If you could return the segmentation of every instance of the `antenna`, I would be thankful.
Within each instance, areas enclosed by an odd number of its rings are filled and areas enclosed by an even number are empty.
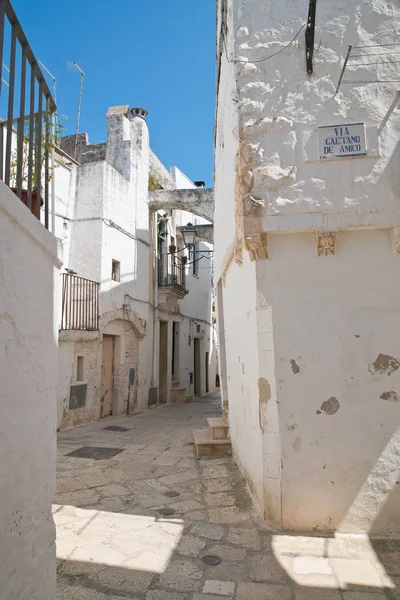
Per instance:
[[[77,149],[78,137],[80,117],[82,97],[83,79],[85,75],[83,71],[76,62],[67,62],[67,66],[68,70],[78,72],[80,73],[80,87],[78,105],[77,115],[76,132],[75,139],[74,156],[75,161],[76,159]]]
[[[38,61],[41,67],[46,71],[53,81],[54,97],[54,101],[56,105],[56,86],[57,82],[56,78],[42,62],[43,61]]]

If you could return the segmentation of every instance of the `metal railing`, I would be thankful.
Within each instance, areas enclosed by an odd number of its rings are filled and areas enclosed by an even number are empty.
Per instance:
[[[99,291],[100,285],[98,282],[69,274],[62,273],[62,305],[61,330],[76,330],[97,331],[99,328]]]
[[[186,276],[185,265],[180,257],[173,255],[168,255],[159,257],[158,264],[158,288],[170,288],[180,294],[185,295],[189,292],[186,287]]]
[[[9,186],[36,216],[40,221],[42,204],[44,215],[44,226],[49,229],[49,183],[51,176],[50,158],[53,136],[53,115],[56,109],[55,102],[45,80],[42,72],[9,0],[0,0],[0,175],[0,179]]]

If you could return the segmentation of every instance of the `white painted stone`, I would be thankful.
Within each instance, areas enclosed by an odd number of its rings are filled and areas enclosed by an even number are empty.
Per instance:
[[[317,14],[323,40],[314,58],[314,75],[306,75],[304,31],[286,48],[305,22],[304,6],[298,2],[272,2],[266,6],[255,0],[227,0],[224,4],[224,24],[220,18],[217,37],[219,81],[215,141],[215,276],[218,292],[218,318],[224,403],[228,402],[233,453],[268,524],[288,529],[400,535],[400,488],[397,484],[399,429],[397,393],[400,353],[396,324],[400,318],[398,299],[400,288],[397,280],[399,207],[398,152],[400,123],[395,84],[377,85],[374,79],[399,79],[398,65],[347,69],[344,79],[359,81],[353,85],[343,84],[335,95],[341,65],[350,42],[354,47],[396,42],[399,34],[399,5],[372,0],[362,5],[356,0],[320,4]],[[318,137],[319,127],[365,123],[365,156],[320,160]],[[245,241],[259,239],[265,233],[267,242],[257,252]],[[316,232],[326,240],[316,247]]]
[[[1,454],[2,459],[0,495],[0,568],[1,596],[6,598],[54,600],[55,596],[56,570],[55,541],[55,529],[51,511],[51,504],[55,491],[55,474],[56,448],[55,444],[57,365],[57,337],[55,303],[57,299],[54,290],[61,264],[57,256],[57,241],[17,198],[4,183],[0,181],[0,362],[2,405],[2,417],[0,425]]]
[[[86,133],[79,136],[78,164],[62,151],[57,155],[58,167],[55,172],[56,202],[56,232],[65,250],[65,267],[72,269],[80,276],[100,282],[100,330],[97,336],[86,332],[60,332],[60,348],[58,397],[58,426],[63,428],[98,419],[101,412],[101,396],[102,338],[103,334],[115,336],[113,414],[123,414],[127,409],[129,369],[135,367],[135,383],[130,392],[130,410],[144,410],[148,404],[149,388],[159,388],[159,320],[168,322],[168,334],[166,400],[172,402],[172,327],[174,321],[179,323],[179,349],[176,359],[176,377],[184,397],[193,395],[194,389],[190,374],[194,372],[193,338],[198,338],[200,346],[200,370],[197,393],[214,392],[216,376],[216,335],[212,321],[212,262],[205,257],[200,261],[197,275],[193,275],[191,266],[187,266],[187,286],[190,294],[178,302],[162,303],[156,283],[158,273],[156,227],[156,215],[149,204],[149,174],[166,190],[178,192],[185,199],[185,188],[193,195],[201,191],[175,166],[169,173],[150,149],[146,121],[139,117],[129,118],[129,106],[110,107],[107,116],[108,130],[106,143],[90,145]],[[76,381],[76,356],[83,356],[85,361],[86,405],[80,409],[69,409],[70,388]],[[173,237],[180,247],[178,227],[190,221],[198,225],[210,222],[192,213],[174,210],[168,212],[168,239],[164,245],[166,254]],[[113,281],[111,270],[113,260],[120,261],[120,281]],[[70,136],[61,142],[67,151],[73,152],[74,140]],[[212,202],[208,202],[206,216],[212,217]],[[209,250],[211,246],[201,241],[199,250]],[[206,383],[206,359],[208,355],[208,378]],[[60,288],[58,305],[62,306]]]

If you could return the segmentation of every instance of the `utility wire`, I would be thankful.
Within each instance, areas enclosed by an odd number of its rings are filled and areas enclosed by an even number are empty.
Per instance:
[[[270,59],[278,55],[290,47],[294,42],[300,34],[303,29],[307,26],[307,23],[304,23],[296,34],[288,44],[276,52],[269,55],[263,58],[259,59],[246,61],[238,59],[230,59],[228,56],[225,39],[224,36],[223,40],[225,51],[225,55],[228,62],[233,63],[259,63]],[[320,33],[320,39],[319,44],[315,52],[316,55],[321,46],[322,40],[322,33],[320,27],[316,24]]]

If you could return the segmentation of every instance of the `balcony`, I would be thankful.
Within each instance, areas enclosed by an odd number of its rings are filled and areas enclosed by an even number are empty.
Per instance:
[[[62,312],[60,329],[66,331],[99,331],[99,291],[100,285],[98,282],[80,277],[70,274],[62,273]]]
[[[2,58],[0,62],[0,178],[28,208],[49,230],[50,196],[50,183],[54,166],[52,156],[55,145],[54,127],[56,106],[39,65],[39,61],[35,57],[9,0],[1,0],[0,5],[0,50]]]
[[[188,293],[186,286],[186,278],[185,265],[180,257],[172,255],[165,255],[158,258],[158,288],[159,304],[168,304],[168,308],[175,308],[177,300],[184,298]]]

